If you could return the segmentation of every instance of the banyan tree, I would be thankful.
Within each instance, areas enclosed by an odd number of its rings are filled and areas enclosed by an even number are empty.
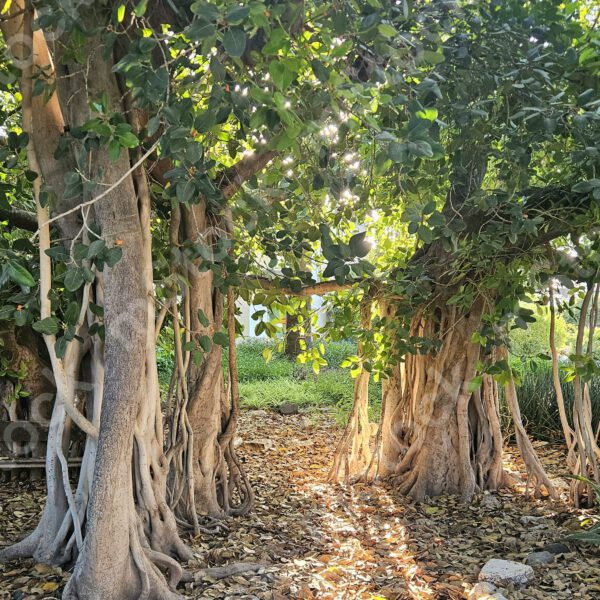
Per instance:
[[[306,2],[82,3],[9,1],[0,17],[5,50],[0,72],[8,134],[0,149],[4,167],[0,216],[8,234],[2,239],[1,319],[37,336],[45,349],[38,369],[49,368],[53,404],[46,461],[47,500],[37,528],[20,542],[0,552],[2,559],[29,557],[47,564],[75,566],[63,597],[70,599],[177,598],[185,561],[193,557],[182,532],[202,532],[201,516],[245,515],[253,503],[252,488],[233,444],[240,404],[236,376],[236,295],[285,311],[285,298],[352,289],[347,297],[336,297],[329,326],[313,335],[359,336],[356,355],[349,359],[356,377],[353,412],[334,460],[335,476],[361,477],[390,476],[400,491],[416,498],[455,493],[469,500],[476,491],[505,485],[498,403],[504,394],[534,492],[554,494],[521,421],[514,378],[506,357],[507,331],[531,318],[519,305],[532,287],[532,274],[548,266],[548,251],[570,236],[593,235],[598,222],[598,82],[588,24],[547,3],[443,2],[385,3]],[[384,378],[382,417],[373,446],[366,397],[372,373]],[[160,389],[156,341],[168,332],[173,338],[174,364],[169,383]],[[76,485],[70,482],[68,452],[75,430],[86,438]],[[314,343],[299,358],[322,364],[322,344]],[[309,302],[292,302],[295,312],[310,311]]]

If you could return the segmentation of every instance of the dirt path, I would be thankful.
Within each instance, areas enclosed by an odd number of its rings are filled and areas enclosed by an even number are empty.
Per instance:
[[[469,507],[452,498],[413,505],[395,494],[388,485],[342,487],[326,484],[326,474],[339,430],[324,412],[287,417],[255,410],[243,414],[239,436],[245,441],[239,450],[255,486],[257,506],[249,517],[226,521],[226,529],[194,541],[200,566],[216,566],[238,561],[262,562],[266,567],[260,574],[235,576],[224,581],[205,580],[187,592],[193,598],[280,599],[286,598],[361,599],[465,599],[482,565],[490,558],[521,560],[547,543],[559,541],[584,516],[558,503],[531,501],[507,491],[483,498]],[[538,570],[535,583],[523,591],[507,590],[507,597],[513,600],[528,598],[543,599],[600,598],[600,551],[587,549],[558,558],[558,563]],[[0,565],[0,598],[20,600],[58,597],[68,573],[26,561]],[[43,498],[39,485],[9,483],[0,486],[0,544],[16,539],[34,526]],[[544,460],[554,474],[561,473],[561,453],[544,446]],[[512,463],[508,454],[508,467],[517,471],[521,465]]]

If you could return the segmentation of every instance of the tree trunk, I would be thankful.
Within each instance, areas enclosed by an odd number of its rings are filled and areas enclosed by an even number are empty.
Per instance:
[[[140,596],[159,599],[177,597],[174,589],[182,570],[173,558],[187,559],[192,555],[178,537],[174,517],[165,501],[166,463],[162,455],[162,419],[157,413],[156,362],[148,351],[149,340],[154,340],[154,315],[149,306],[152,295],[151,255],[149,251],[149,198],[139,178],[136,189],[127,153],[123,151],[116,161],[109,159],[106,148],[99,148],[91,156],[89,180],[111,184],[102,200],[94,205],[97,222],[108,245],[119,244],[123,249],[123,256],[114,267],[104,271],[104,293],[105,335],[103,399],[96,459],[87,516],[87,524],[84,544],[64,595],[65,599],[120,599]],[[121,94],[111,69],[90,40],[89,56],[94,77],[87,81],[89,97],[99,97],[104,91],[109,99],[111,111],[122,112]],[[80,95],[80,99],[71,98],[71,115],[76,126],[90,118],[86,99]],[[170,570],[170,583],[166,582],[158,567]]]
[[[174,517],[165,501],[167,464],[162,452],[162,418],[158,402],[156,364],[152,348],[155,336],[150,241],[149,198],[146,183],[130,166],[128,152],[124,149],[117,160],[110,160],[105,145],[86,155],[79,168],[91,184],[86,187],[88,224],[95,219],[108,246],[120,245],[124,256],[115,266],[96,274],[95,282],[84,284],[80,313],[76,329],[83,342],[71,341],[62,359],[56,355],[54,335],[45,335],[57,390],[49,431],[46,469],[48,490],[46,504],[37,529],[20,543],[2,552],[2,558],[32,556],[41,563],[65,564],[77,556],[75,569],[63,597],[96,600],[142,597],[159,599],[179,597],[174,591],[182,570],[173,558],[190,559],[191,553],[178,536]],[[31,93],[35,64],[27,60],[22,78],[23,126],[29,134],[28,159],[31,170],[41,175],[33,182],[40,230],[40,302],[42,319],[53,314],[48,294],[51,288],[52,264],[45,252],[50,246],[49,211],[39,203],[41,183],[61,182],[73,163],[74,157],[54,158],[53,138],[38,140],[34,134],[36,120],[42,122],[42,131],[54,129],[68,111],[70,126],[78,127],[90,118],[89,99],[107,95],[110,111],[125,115],[122,91],[118,88],[110,60],[106,60],[100,39],[89,39],[80,48],[88,57],[87,70],[66,60],[60,68],[71,69],[72,77],[61,78],[51,101],[36,108]],[[72,423],[82,428],[88,436],[76,493],[71,490],[66,453]],[[89,351],[92,388],[86,416],[73,404],[84,354]],[[88,303],[91,296],[98,305],[104,304],[105,346],[87,333]],[[31,38],[32,13],[18,3],[13,3],[17,26],[26,41]],[[46,57],[39,68],[52,64],[42,35],[35,34],[33,58]],[[73,232],[70,242],[85,234],[84,228],[64,230]],[[170,572],[169,584],[160,569]]]
[[[420,312],[414,317],[411,327],[411,335],[437,340],[441,344],[437,353],[407,355],[405,365],[405,383],[401,386],[398,373],[387,386],[387,402],[383,443],[382,475],[393,476],[401,492],[419,500],[427,496],[457,494],[469,501],[477,490],[498,488],[505,481],[501,465],[501,434],[499,424],[497,400],[489,381],[484,382],[483,388],[472,391],[471,387],[480,355],[480,346],[471,341],[473,334],[480,328],[485,302],[480,298],[474,302],[469,313],[462,313],[455,307],[439,302],[431,313]]]
[[[368,409],[368,390],[370,375],[370,371],[365,369],[362,362],[354,385],[353,406],[345,429],[335,452],[332,468],[329,476],[331,480],[338,480],[347,481],[352,478],[369,477],[369,472],[374,465],[373,456],[370,445],[370,429]],[[364,332],[370,329],[371,321],[371,307],[372,301],[369,297],[362,299],[360,313],[360,328]],[[360,361],[366,360],[364,349],[364,343],[360,337],[356,353]]]
[[[286,314],[285,335],[285,355],[291,359],[296,359],[302,350],[300,344],[301,336],[298,329],[300,320],[297,314]]]
[[[171,504],[182,519],[195,525],[195,511],[203,515],[216,516],[245,513],[249,510],[252,496],[247,479],[231,445],[223,443],[222,438],[235,432],[235,422],[231,421],[231,399],[226,389],[222,360],[222,346],[211,342],[210,348],[204,352],[201,361],[190,360],[190,352],[180,352],[177,378],[179,382],[176,392],[179,408],[173,413],[171,429],[171,444],[175,457],[174,468],[171,475],[172,484]],[[174,268],[182,273],[189,283],[183,292],[185,298],[183,314],[175,319],[182,319],[186,342],[193,341],[197,349],[199,337],[212,338],[215,332],[221,329],[223,322],[224,298],[220,290],[213,286],[214,277],[211,270],[201,270],[201,259],[188,259],[183,252],[177,252]],[[171,242],[174,247],[181,246],[184,240],[213,248],[222,235],[230,235],[226,217],[215,217],[207,214],[204,201],[185,208],[171,223]],[[222,261],[225,256],[215,256],[214,261]],[[180,343],[176,331],[176,346]]]

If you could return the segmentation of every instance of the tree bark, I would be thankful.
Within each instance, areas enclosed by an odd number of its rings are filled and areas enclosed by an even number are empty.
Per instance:
[[[96,600],[142,597],[160,599],[179,597],[174,591],[182,571],[175,559],[190,559],[191,553],[178,536],[175,519],[165,500],[167,465],[162,446],[162,422],[156,384],[156,363],[152,348],[155,339],[153,303],[149,197],[144,178],[131,167],[127,150],[123,150],[117,160],[110,160],[105,146],[91,151],[79,168],[91,184],[85,188],[86,198],[77,198],[75,206],[88,199],[87,223],[97,222],[107,245],[123,247],[123,258],[84,286],[77,329],[83,342],[71,341],[62,359],[56,355],[53,335],[45,335],[57,389],[50,426],[46,464],[48,492],[44,511],[35,531],[18,544],[1,552],[3,558],[32,556],[41,563],[64,564],[78,558],[63,597]],[[53,64],[41,32],[31,33],[32,13],[16,2],[10,8],[24,13],[7,22],[27,40],[33,36],[35,61],[25,61],[22,84],[24,130],[29,134],[28,158],[30,169],[40,175],[34,182],[40,245],[40,302],[42,319],[53,314],[49,296],[53,268],[45,250],[50,246],[49,211],[39,203],[42,179],[46,187],[60,183],[76,159],[71,156],[54,158],[55,145],[66,113],[72,126],[80,126],[90,118],[89,100],[106,94],[112,112],[126,115],[122,93],[99,39],[87,39],[80,49],[88,55],[87,72],[65,58],[60,68],[70,68],[74,76],[58,80],[57,92],[46,105],[31,97],[33,70]],[[71,489],[66,451],[73,422],[88,435],[76,492]],[[89,351],[91,386],[86,418],[73,403],[81,371],[82,357]],[[105,347],[87,334],[88,302],[91,296],[98,305],[104,305]],[[84,229],[73,225],[80,216],[72,211],[77,218],[55,217],[72,243],[85,234]],[[39,132],[48,132],[48,139],[38,138]],[[53,208],[58,211],[65,206],[59,201]],[[162,570],[170,572],[168,584]]]
[[[479,329],[484,311],[484,300],[477,297],[469,313],[462,313],[455,307],[439,300],[433,311],[421,311],[416,314],[411,325],[411,335],[438,340],[440,347],[436,353],[408,355],[405,360],[405,381],[402,387],[399,374],[387,385],[386,410],[381,470],[382,475],[392,476],[401,492],[419,500],[427,496],[455,494],[469,501],[477,490],[496,489],[504,483],[504,474],[501,467],[501,434],[499,426],[497,399],[493,395],[493,388],[488,380],[481,389],[471,390],[470,385],[476,374],[476,368],[480,355],[480,346],[471,341],[473,334]]]
[[[94,207],[97,222],[108,245],[118,244],[123,250],[123,256],[113,268],[104,268],[104,294],[105,334],[103,394],[99,436],[88,510],[85,540],[63,597],[67,599],[96,600],[142,597],[159,600],[178,597],[174,590],[182,570],[173,558],[186,559],[192,555],[179,538],[174,517],[165,503],[166,462],[162,456],[162,431],[155,425],[162,422],[157,413],[156,389],[152,389],[157,365],[148,352],[148,339],[154,339],[154,332],[149,330],[155,319],[149,313],[149,299],[152,295],[151,258],[148,251],[149,221],[149,198],[136,186],[127,153],[123,151],[116,161],[109,159],[106,147],[91,153],[89,179],[111,185],[128,173],[119,185],[114,186]],[[123,112],[122,97],[109,62],[103,60],[97,40],[90,40],[89,52],[92,77],[86,83],[91,98],[106,92],[112,112]],[[70,98],[71,119],[76,127],[90,118],[87,100],[81,93],[79,98]],[[170,570],[170,582],[166,582],[160,568]]]

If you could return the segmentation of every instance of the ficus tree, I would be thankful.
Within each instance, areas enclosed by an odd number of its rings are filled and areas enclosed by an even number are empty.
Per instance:
[[[348,359],[356,376],[354,411],[334,463],[345,475],[394,475],[401,491],[416,497],[455,492],[465,497],[504,484],[497,384],[505,386],[521,448],[536,492],[553,492],[520,421],[513,377],[504,356],[508,328],[532,318],[518,303],[527,299],[529,273],[547,258],[546,246],[568,234],[590,231],[598,220],[595,24],[582,17],[584,4],[407,2],[331,3],[270,2],[114,3],[49,2],[9,2],[0,21],[8,53],[2,63],[2,86],[11,130],[2,149],[2,217],[10,234],[3,242],[2,320],[41,333],[56,390],[47,453],[48,500],[36,531],[1,554],[55,564],[77,562],[65,598],[172,598],[183,573],[178,561],[192,556],[177,530],[177,518],[201,531],[197,514],[244,514],[251,505],[253,492],[232,445],[238,411],[235,365],[235,294],[276,309],[310,312],[306,302],[286,299],[350,289],[333,299],[333,319],[317,336],[331,338],[362,333],[356,355]],[[372,372],[386,378],[383,416],[374,449],[369,445],[365,392]],[[174,335],[175,366],[166,398],[160,396],[156,363],[156,338],[167,323]],[[74,427],[85,432],[86,444],[76,488],[70,487],[67,451]],[[322,345],[305,350],[316,371],[322,365]],[[228,348],[228,374],[222,370],[223,346]],[[261,328],[275,334],[276,328],[265,319]]]
[[[418,6],[422,10],[396,15],[389,43],[396,52],[376,66],[368,88],[371,111],[366,119],[335,120],[325,132],[319,153],[297,169],[299,179],[292,188],[313,199],[312,219],[297,228],[308,230],[318,217],[323,221],[315,256],[326,264],[323,274],[343,286],[359,282],[378,309],[378,326],[385,332],[371,356],[354,357],[355,373],[374,368],[386,374],[380,474],[394,476],[401,491],[417,498],[454,492],[470,499],[477,490],[497,488],[509,481],[502,468],[498,384],[503,385],[534,493],[555,493],[534,452],[520,418],[513,376],[505,357],[509,329],[535,320],[531,311],[521,304],[529,299],[529,274],[546,261],[546,245],[569,234],[593,230],[598,220],[597,176],[597,55],[593,49],[597,34],[593,15],[585,3],[566,6],[493,3]],[[353,251],[368,234],[378,242],[366,261]],[[362,446],[360,426],[342,449],[346,453]],[[373,30],[382,26],[377,7],[371,7],[367,26]],[[363,386],[357,386],[356,402],[367,402]],[[370,465],[362,463],[350,460],[360,472]],[[287,272],[302,285],[301,272]],[[348,317],[356,323],[356,309]]]

